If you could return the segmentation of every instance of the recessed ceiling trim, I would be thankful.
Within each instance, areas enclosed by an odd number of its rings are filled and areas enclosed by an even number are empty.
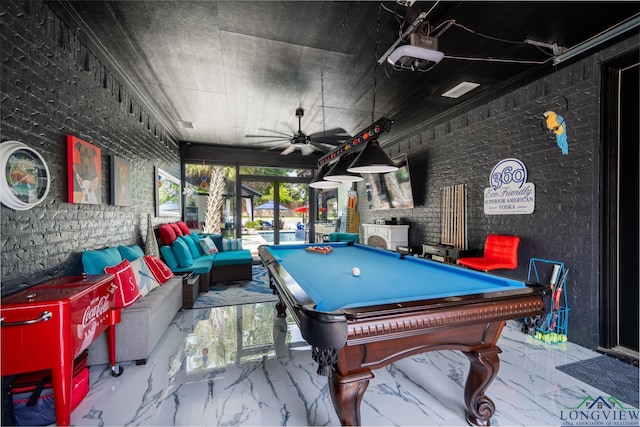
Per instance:
[[[477,83],[464,81],[452,88],[442,94],[441,96],[451,98],[458,98],[474,89],[480,85]]]

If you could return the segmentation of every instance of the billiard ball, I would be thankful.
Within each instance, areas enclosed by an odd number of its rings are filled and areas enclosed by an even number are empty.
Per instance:
[[[358,277],[360,274],[360,269],[357,267],[353,267],[352,270],[352,275],[356,277]]]

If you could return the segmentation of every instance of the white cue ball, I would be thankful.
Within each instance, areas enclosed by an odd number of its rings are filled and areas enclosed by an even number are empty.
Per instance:
[[[352,270],[352,275],[356,277],[358,277],[360,274],[360,269],[357,267],[353,267]]]

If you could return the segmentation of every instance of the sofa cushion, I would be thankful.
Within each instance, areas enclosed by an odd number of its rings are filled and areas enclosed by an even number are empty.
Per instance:
[[[251,264],[253,260],[250,250],[239,250],[237,251],[227,251],[218,253],[215,257],[213,263],[214,266],[233,265],[242,264]]]
[[[204,256],[193,261],[193,263],[188,267],[178,267],[175,269],[173,269],[174,273],[192,272],[192,271],[198,274],[207,274],[211,272],[212,266],[212,259]]]
[[[190,267],[193,263],[194,259],[187,245],[183,239],[176,239],[174,243],[171,246],[178,262],[178,266],[185,268]]]
[[[189,235],[195,243],[198,250],[199,256],[207,254],[203,249],[200,244],[200,240],[201,236],[200,236],[194,232],[191,232]]]
[[[158,233],[161,241],[163,245],[170,245],[176,240],[176,235],[174,229],[168,224],[163,224],[158,227]]]
[[[198,250],[199,244],[199,243],[194,242],[194,241],[190,235],[185,235],[187,236],[179,236],[181,237],[177,238],[182,240],[186,243],[193,258],[195,259],[202,255],[199,249]]]
[[[140,294],[144,297],[145,296],[154,289],[160,286],[159,282],[156,280],[148,266],[142,257],[130,262],[133,270]]]
[[[182,236],[183,234],[183,233],[179,226],[175,223],[170,223],[169,225],[174,231],[177,237],[178,236]]]
[[[131,264],[127,259],[118,264],[118,265],[107,267],[102,271],[110,274],[114,274],[115,280],[115,284],[118,288],[115,296],[115,302],[118,307],[126,307],[132,304],[142,296],[137,285],[134,272]]]
[[[200,245],[203,250],[206,254],[214,254],[219,252],[217,247],[213,241],[209,236],[207,236],[199,240]]]
[[[105,267],[115,266],[122,262],[123,258],[117,248],[113,247],[100,250],[90,251],[84,251],[82,254],[82,261],[84,272],[88,274],[104,274],[105,270]]]
[[[180,229],[182,233],[182,235],[189,235],[191,232],[188,226],[182,221],[180,221],[176,222],[177,225]]]
[[[143,257],[143,258],[150,270],[153,275],[160,285],[166,283],[174,274],[166,263],[165,263],[159,258],[155,256],[151,255],[147,255]]]
[[[138,245],[132,245],[130,246],[119,246],[118,249],[121,255],[123,260],[126,259],[130,261],[133,261],[145,255],[143,251]]]
[[[179,266],[178,261],[171,247],[172,246],[162,246],[160,249],[161,254],[164,260],[164,261],[172,271],[176,271],[176,269],[180,267]]]
[[[224,238],[222,242],[223,250],[224,251],[233,251],[242,250],[242,239],[240,238]]]

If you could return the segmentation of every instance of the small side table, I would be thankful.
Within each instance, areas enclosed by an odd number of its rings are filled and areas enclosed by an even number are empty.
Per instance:
[[[190,273],[182,276],[183,282],[182,286],[183,302],[183,308],[192,308],[200,292],[200,274]]]

